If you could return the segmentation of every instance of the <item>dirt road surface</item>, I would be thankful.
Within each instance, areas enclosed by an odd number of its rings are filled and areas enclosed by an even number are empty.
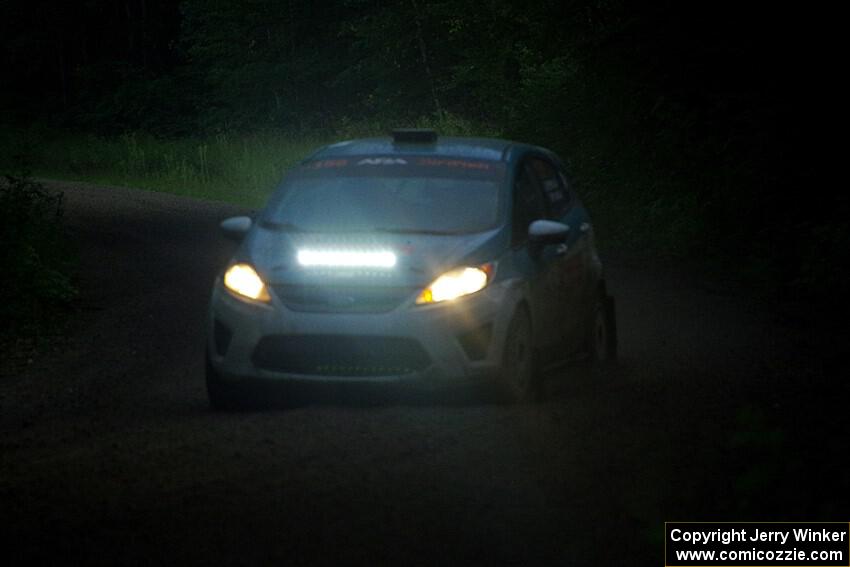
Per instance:
[[[218,414],[208,408],[203,381],[204,319],[212,281],[233,249],[216,231],[218,221],[239,210],[226,205],[135,190],[54,183],[65,192],[69,228],[78,245],[81,296],[64,342],[0,379],[0,510],[4,564],[52,563],[119,564],[469,564],[662,565],[664,520],[848,520],[848,473],[847,371],[837,367],[847,336],[822,330],[804,306],[792,308],[739,295],[676,269],[651,268],[624,258],[608,258],[609,288],[618,299],[621,363],[600,375],[575,366],[549,373],[545,400],[538,405],[504,406],[471,391],[421,394],[335,390],[310,393],[296,405]]]

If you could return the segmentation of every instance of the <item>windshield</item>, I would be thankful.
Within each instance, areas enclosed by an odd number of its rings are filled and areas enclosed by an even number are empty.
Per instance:
[[[326,232],[362,232],[366,231],[412,233],[449,234],[481,232],[495,226],[499,220],[500,208],[499,185],[505,171],[501,163],[482,161],[387,157],[362,158],[327,160],[305,164],[288,176],[272,198],[262,218],[265,228],[293,231]]]

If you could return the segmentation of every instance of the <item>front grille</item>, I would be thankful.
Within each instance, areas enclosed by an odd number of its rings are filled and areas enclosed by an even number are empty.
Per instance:
[[[276,294],[287,307],[295,311],[308,312],[361,313],[371,313],[386,312],[395,308],[415,291],[415,288],[396,286],[327,286],[277,285],[272,287]]]
[[[252,361],[258,369],[309,375],[346,376],[381,376],[405,374],[423,370],[430,364],[430,359],[419,343],[411,339],[396,337],[329,335],[271,335],[260,340],[253,354]]]

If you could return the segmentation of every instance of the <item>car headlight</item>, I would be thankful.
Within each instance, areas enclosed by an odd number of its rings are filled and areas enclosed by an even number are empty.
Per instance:
[[[241,263],[237,263],[228,268],[224,275],[224,285],[230,291],[239,296],[254,300],[269,303],[270,299],[266,286],[255,270],[249,264]]]
[[[487,286],[493,274],[493,264],[485,264],[478,267],[460,267],[447,272],[440,276],[420,293],[416,300],[416,304],[429,304],[452,300],[477,292]]]

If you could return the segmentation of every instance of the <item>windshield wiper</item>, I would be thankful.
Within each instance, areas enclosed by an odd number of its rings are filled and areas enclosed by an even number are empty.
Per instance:
[[[427,229],[399,228],[394,228],[376,227],[370,230],[377,232],[399,234],[415,234],[438,235],[452,235],[467,234],[463,231],[451,231]]]
[[[361,229],[355,230],[336,229],[331,231],[319,230],[308,230],[290,222],[277,222],[268,220],[264,220],[259,223],[264,228],[271,230],[286,232],[337,232],[341,233],[358,232],[375,232],[397,234],[414,234],[437,235],[449,235],[468,234],[464,231],[450,231],[427,229],[376,227],[366,230]]]

